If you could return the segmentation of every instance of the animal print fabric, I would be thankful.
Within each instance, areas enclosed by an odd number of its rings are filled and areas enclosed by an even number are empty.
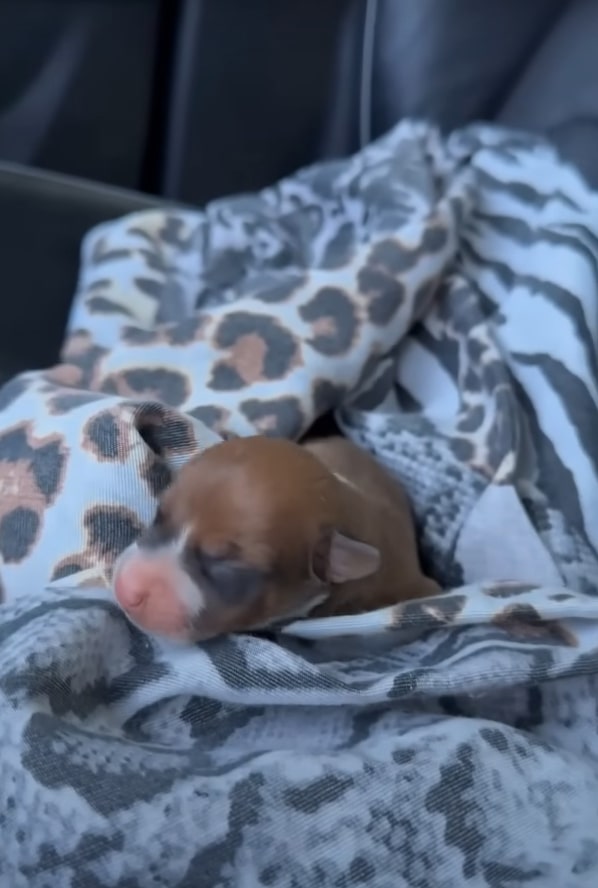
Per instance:
[[[256,195],[218,201],[203,211],[141,212],[91,230],[83,245],[80,277],[60,366],[16,377],[0,391],[0,547],[4,603],[0,609],[0,885],[10,888],[352,888],[595,887],[598,874],[598,197],[543,143],[530,136],[488,127],[470,127],[445,139],[427,125],[407,121],[351,159],[316,165]],[[407,485],[415,507],[424,561],[443,585],[444,595],[357,617],[300,621],[278,637],[237,636],[194,647],[171,647],[132,628],[110,596],[110,564],[153,515],[156,497],[186,458],[226,434],[262,433],[296,438],[330,408],[349,437],[366,447]]]

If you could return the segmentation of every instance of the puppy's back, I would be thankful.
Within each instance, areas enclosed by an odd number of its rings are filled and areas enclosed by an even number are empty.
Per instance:
[[[339,479],[356,487],[364,496],[407,514],[411,514],[411,506],[406,493],[400,484],[375,460],[373,456],[350,441],[338,436],[307,441],[303,446],[321,461]]]

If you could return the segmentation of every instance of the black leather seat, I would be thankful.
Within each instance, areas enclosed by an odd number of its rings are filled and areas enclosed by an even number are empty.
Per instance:
[[[50,365],[56,361],[78,273],[80,244],[85,232],[95,224],[135,210],[155,206],[156,198],[74,178],[0,163],[0,265],[3,295],[0,322],[0,383],[20,371]]]
[[[60,7],[62,17],[48,23],[53,60],[61,45],[71,61],[53,117],[37,142],[21,137],[27,130],[27,114],[39,114],[40,104],[30,101],[36,78],[48,77],[49,65],[11,61],[18,68],[19,88],[0,90],[0,262],[4,295],[0,340],[0,377],[55,361],[76,279],[80,241],[85,231],[98,222],[164,200],[197,204],[226,193],[258,188],[319,158],[349,154],[406,116],[434,119],[446,131],[480,118],[546,133],[594,186],[598,186],[598,0],[331,0],[327,4],[292,0],[227,0],[221,3],[181,0],[176,4],[131,0],[81,5],[77,0],[39,3],[32,0],[8,0],[0,6],[0,50],[28,17],[52,16],[53,7]],[[90,138],[90,101],[99,115]],[[72,172],[91,177],[96,182],[63,175]],[[106,37],[118,31],[120,38],[112,45]],[[139,34],[134,53],[128,37]],[[0,71],[6,73],[6,53]]]
[[[326,4],[261,0],[250,3],[203,4],[205,15],[199,14],[197,0],[186,0],[187,18],[180,21],[186,39],[177,45],[172,82],[182,85],[172,93],[170,125],[167,129],[162,194],[199,203],[232,191],[258,188],[317,158],[352,153],[406,116],[433,119],[446,131],[475,120],[489,120],[546,133],[598,186],[598,57],[594,49],[598,38],[598,0],[349,0],[331,0]],[[237,7],[237,27],[231,27],[231,5]]]

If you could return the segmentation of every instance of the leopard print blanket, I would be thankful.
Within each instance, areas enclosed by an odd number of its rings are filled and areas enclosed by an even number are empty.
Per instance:
[[[598,199],[546,144],[526,135],[487,127],[469,127],[446,139],[428,125],[406,122],[352,158],[314,166],[258,194],[217,201],[202,212],[175,210],[138,213],[91,230],[83,244],[80,276],[60,366],[16,377],[0,391],[0,557],[4,603],[0,609],[0,883],[13,888],[226,888],[234,886],[281,888],[436,888],[595,885],[598,872]],[[229,434],[263,433],[297,438],[330,409],[347,435],[367,448],[408,486],[417,517],[423,560],[445,588],[443,596],[357,617],[297,622],[277,638],[239,636],[196,647],[172,648],[132,628],[112,600],[107,583],[111,563],[153,515],[156,497],[189,455]]]

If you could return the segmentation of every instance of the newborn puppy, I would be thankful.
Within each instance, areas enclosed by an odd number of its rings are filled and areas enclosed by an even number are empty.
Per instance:
[[[400,600],[437,594],[439,586],[421,573],[410,506],[404,490],[368,454],[340,436],[299,444],[283,440],[257,436],[232,439],[215,445],[186,464],[162,496],[153,525],[116,561],[113,577],[114,597],[132,621],[145,631],[183,641],[200,641],[230,632],[258,630],[300,617],[358,613],[393,604]]]

